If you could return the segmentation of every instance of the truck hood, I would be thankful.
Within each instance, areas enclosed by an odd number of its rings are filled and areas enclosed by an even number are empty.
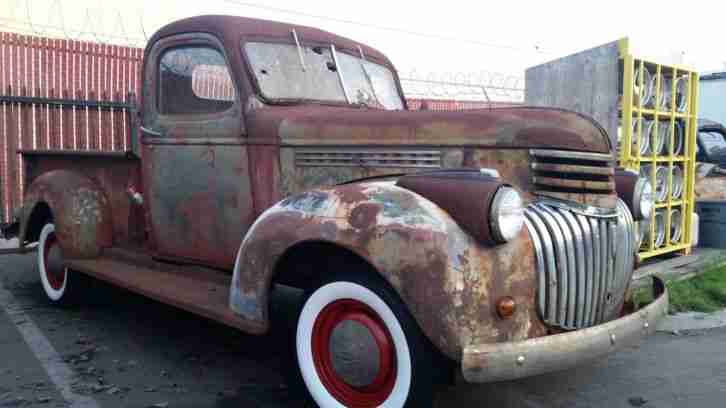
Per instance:
[[[252,110],[247,115],[247,127],[255,142],[296,146],[343,146],[347,145],[380,146],[453,146],[489,148],[543,148],[604,153],[610,153],[612,148],[606,131],[590,117],[561,109],[533,107],[514,107],[457,111],[387,111],[359,108],[304,105],[300,106],[268,106]]]

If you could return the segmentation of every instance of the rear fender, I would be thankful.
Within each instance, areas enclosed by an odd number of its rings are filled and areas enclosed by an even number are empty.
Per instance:
[[[98,185],[90,179],[76,172],[65,170],[53,170],[41,175],[34,180],[26,192],[20,216],[20,243],[33,239],[33,224],[43,220],[33,219],[38,216],[36,210],[44,204],[50,208],[55,226],[55,232],[65,257],[77,259],[99,256],[102,248],[112,246],[113,229],[109,204],[106,195]]]
[[[264,212],[248,232],[237,256],[230,296],[230,307],[236,313],[267,328],[269,324],[268,296],[277,263],[288,250],[297,244],[311,241],[331,243],[355,253],[364,260],[394,288],[425,334],[439,350],[454,359],[460,358],[462,346],[475,341],[495,341],[529,337],[534,325],[540,325],[534,306],[535,275],[532,245],[525,231],[512,243],[493,247],[483,246],[463,229],[443,210],[430,201],[391,182],[369,182],[343,185],[324,190],[313,190],[289,197]],[[514,297],[521,305],[515,318],[507,321],[497,319],[493,306],[499,293]]]

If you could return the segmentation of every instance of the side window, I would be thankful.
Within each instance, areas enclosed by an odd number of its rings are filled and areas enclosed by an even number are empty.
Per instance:
[[[157,108],[160,114],[205,114],[225,111],[233,105],[235,98],[235,88],[223,55],[216,49],[204,46],[189,46],[169,49],[162,54],[159,63],[158,71]]]

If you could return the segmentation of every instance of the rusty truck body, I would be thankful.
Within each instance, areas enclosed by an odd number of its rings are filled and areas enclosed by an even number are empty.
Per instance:
[[[38,266],[46,293],[54,303],[66,300],[87,274],[255,335],[265,333],[270,325],[269,292],[276,283],[302,288],[306,294],[293,332],[295,361],[306,390],[319,406],[409,406],[430,404],[432,373],[446,365],[470,383],[506,380],[567,368],[605,354],[652,331],[667,309],[667,295],[661,282],[654,282],[655,301],[639,311],[626,310],[627,294],[636,258],[638,224],[649,215],[652,190],[648,182],[614,166],[613,148],[605,131],[589,117],[558,109],[519,107],[449,112],[408,110],[394,66],[382,53],[363,44],[314,28],[238,17],[202,16],[174,22],[154,34],[145,51],[139,136],[124,153],[25,152],[27,192],[17,222],[22,247],[37,242]],[[340,367],[335,356],[363,350],[373,363],[349,355],[350,371]],[[357,334],[346,341],[333,341],[341,330]]]

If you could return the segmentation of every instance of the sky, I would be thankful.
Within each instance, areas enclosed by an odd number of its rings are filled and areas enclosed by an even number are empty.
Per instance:
[[[228,14],[276,20],[318,27],[370,45],[382,51],[393,61],[402,77],[522,88],[525,68],[628,36],[634,55],[666,64],[682,64],[702,72],[726,69],[726,37],[723,19],[726,14],[726,2],[701,0],[679,1],[629,1],[613,0],[605,2],[552,0],[548,1],[530,1],[512,0],[497,2],[451,0],[441,2],[374,0],[358,1],[226,0],[182,1],[166,0],[0,0],[0,30],[60,37],[67,37],[141,46],[146,38],[163,25],[180,18],[202,14]]]

